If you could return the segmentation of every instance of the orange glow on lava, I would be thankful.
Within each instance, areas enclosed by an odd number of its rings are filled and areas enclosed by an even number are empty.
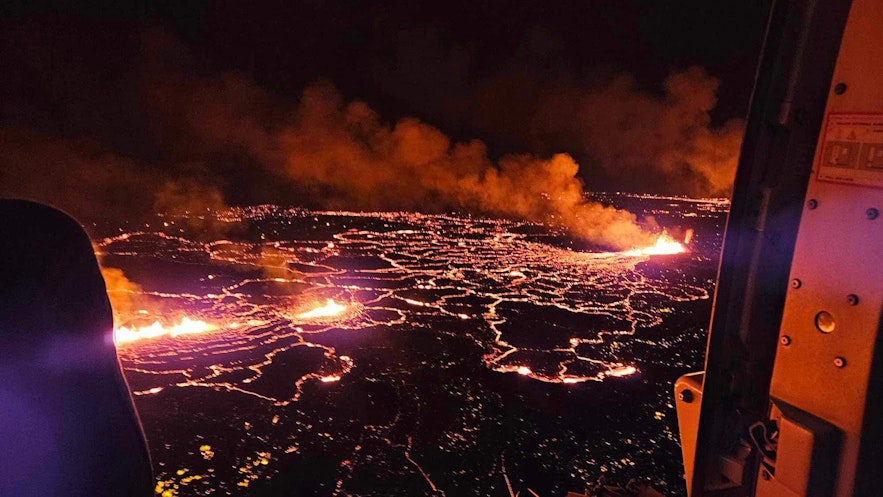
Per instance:
[[[297,315],[297,318],[304,319],[313,319],[327,317],[333,317],[342,314],[347,308],[345,305],[339,304],[332,299],[328,299],[325,305]]]
[[[155,338],[163,336],[175,337],[186,334],[195,334],[213,330],[217,328],[201,320],[197,320],[184,316],[178,323],[167,326],[162,324],[158,321],[146,326],[120,326],[114,330],[114,342],[118,345],[144,339]]]

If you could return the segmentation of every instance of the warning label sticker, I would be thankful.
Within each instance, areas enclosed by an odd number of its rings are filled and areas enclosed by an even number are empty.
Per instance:
[[[828,116],[820,159],[818,180],[848,183],[879,187],[883,187],[883,114],[839,114],[833,113]]]

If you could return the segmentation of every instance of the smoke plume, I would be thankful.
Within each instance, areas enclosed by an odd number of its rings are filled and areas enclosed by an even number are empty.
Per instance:
[[[115,316],[122,314],[130,314],[139,309],[144,308],[145,300],[142,294],[142,288],[137,284],[129,280],[125,275],[121,269],[110,267],[102,267],[101,272],[104,279],[107,293]]]
[[[210,69],[197,76],[200,60],[177,40],[161,31],[148,30],[143,36],[144,50],[121,76],[122,94],[103,97],[91,80],[61,79],[44,90],[48,96],[58,94],[45,113],[58,122],[56,127],[11,117],[0,126],[0,195],[22,197],[53,204],[84,221],[136,221],[158,210],[183,215],[196,231],[212,233],[225,229],[203,213],[224,207],[226,199],[241,203],[278,202],[304,206],[348,209],[437,211],[456,210],[542,222],[565,228],[578,238],[621,249],[653,243],[650,226],[630,213],[584,200],[583,179],[593,182],[596,175],[580,170],[573,156],[601,175],[632,187],[645,183],[646,189],[702,195],[727,193],[731,183],[743,127],[739,120],[714,128],[709,113],[715,107],[718,81],[696,67],[668,76],[661,94],[647,92],[630,76],[618,76],[591,84],[568,75],[542,80],[534,70],[487,78],[474,86],[477,97],[459,109],[466,121],[478,121],[462,109],[487,112],[511,132],[524,132],[522,143],[541,154],[494,155],[480,140],[456,141],[426,122],[410,117],[388,122],[363,101],[347,101],[330,82],[320,81],[306,88],[295,101],[272,94],[237,72],[218,76]],[[117,134],[115,123],[132,122]],[[85,92],[92,96],[81,103],[77,98]],[[468,66],[468,59],[453,57],[459,64]]]
[[[640,91],[634,79],[626,76],[617,77],[605,87],[586,96],[581,103],[583,110],[582,127],[586,150],[608,170],[620,169],[637,175],[650,166],[667,177],[691,181],[686,187],[687,193],[726,195],[731,189],[741,143],[743,124],[742,120],[733,120],[716,129],[710,127],[711,119],[709,113],[716,105],[719,82],[700,68],[695,67],[671,74],[664,82],[665,95],[659,98]]]
[[[652,239],[631,213],[583,200],[583,182],[577,177],[578,165],[568,154],[556,154],[546,159],[524,154],[505,156],[495,162],[488,157],[486,146],[479,140],[455,143],[436,128],[411,117],[390,124],[385,123],[365,102],[346,102],[330,83],[320,82],[307,88],[296,105],[282,111],[268,102],[272,99],[242,77],[230,75],[217,80],[189,81],[164,80],[153,86],[153,98],[164,103],[156,108],[169,110],[161,116],[168,135],[192,137],[189,144],[199,143],[206,155],[243,152],[262,166],[302,189],[305,185],[318,194],[325,206],[353,209],[434,211],[456,209],[550,223],[569,229],[573,235],[592,242],[623,248],[647,244]]]
[[[744,120],[733,119],[720,126],[713,126],[710,113],[717,104],[718,81],[701,68],[693,67],[683,71],[673,72],[665,79],[661,96],[644,90],[631,75],[618,75],[590,85],[578,85],[571,81],[552,85],[543,91],[530,126],[536,148],[562,141],[572,143],[589,164],[601,167],[620,184],[640,189],[700,196],[728,196],[732,187],[742,139]]]
[[[731,187],[744,123],[739,119],[716,123],[712,118],[721,82],[697,66],[671,72],[658,88],[625,73],[605,73],[603,69],[576,67],[566,54],[567,44],[561,34],[538,27],[520,35],[521,44],[506,61],[489,61],[455,44],[443,42],[444,34],[434,29],[414,29],[399,33],[391,60],[379,59],[372,74],[392,97],[448,129],[461,129],[464,122],[475,132],[490,137],[491,149],[527,146],[536,153],[571,152],[585,168],[598,173],[584,176],[591,184],[606,183],[610,188],[698,196],[727,195]],[[739,84],[731,78],[729,85]]]
[[[121,156],[94,142],[67,139],[37,131],[15,127],[0,127],[0,196],[28,199],[52,205],[70,214],[82,222],[89,223],[106,221],[115,223],[136,222],[159,210],[175,214],[204,211],[224,207],[223,197],[218,189],[209,182],[199,182],[194,178],[178,172],[179,168],[159,168],[131,158]],[[199,230],[208,227],[199,225]]]

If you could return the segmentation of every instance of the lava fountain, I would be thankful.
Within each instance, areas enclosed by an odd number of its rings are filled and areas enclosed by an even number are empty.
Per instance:
[[[194,319],[184,316],[179,322],[171,325],[163,325],[158,320],[147,326],[119,326],[114,331],[114,342],[118,345],[144,339],[155,338],[163,336],[176,337],[181,335],[202,333],[216,329],[216,327],[204,321]]]
[[[659,236],[654,244],[650,246],[642,248],[636,248],[628,251],[622,252],[623,255],[632,256],[663,255],[670,255],[684,253],[687,251],[686,247],[681,243],[672,238],[669,234],[664,233]]]
[[[344,312],[347,308],[345,305],[339,304],[332,299],[327,299],[326,304],[308,311],[298,314],[296,318],[303,319],[314,319],[338,316]]]

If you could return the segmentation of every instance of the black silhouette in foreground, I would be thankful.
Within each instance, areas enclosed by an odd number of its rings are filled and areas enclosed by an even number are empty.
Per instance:
[[[0,200],[0,462],[0,494],[14,496],[153,496],[153,480],[145,440],[112,342],[112,312],[91,243],[82,228],[70,217],[52,208],[21,200]]]

